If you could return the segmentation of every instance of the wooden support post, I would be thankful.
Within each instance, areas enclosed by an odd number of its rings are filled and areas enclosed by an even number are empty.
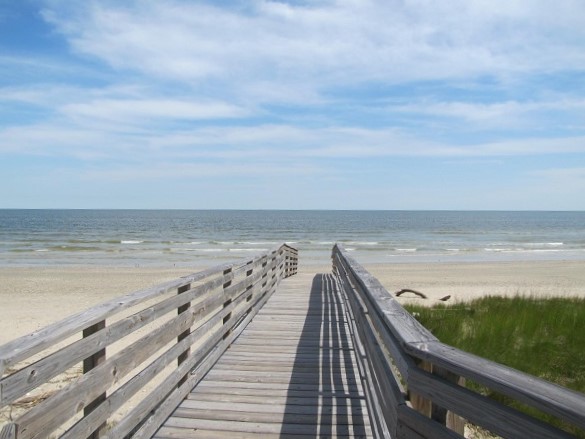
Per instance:
[[[9,423],[9,424],[4,425],[0,431],[0,439],[17,439],[17,425],[13,423]]]
[[[223,319],[223,325],[225,325],[231,318],[232,314],[230,311]],[[229,287],[232,283],[231,279],[223,284],[223,288],[224,290]],[[231,304],[232,300],[230,299],[223,303],[223,308],[225,308]],[[227,330],[223,336],[224,341],[231,333],[231,330]],[[223,271],[224,276],[225,276],[230,273],[231,273],[232,269],[230,267],[229,269]]]
[[[432,408],[432,402],[429,400],[418,395],[419,394],[414,393],[409,390],[408,393],[408,397],[410,401],[413,408],[420,413],[427,417],[431,418]],[[414,360],[418,365],[419,368],[428,372],[432,372],[432,364],[428,362],[415,359]]]
[[[459,416],[436,404],[432,401],[412,393],[409,393],[411,403],[414,409],[438,423],[445,426],[461,435],[464,435],[465,420]],[[438,367],[426,361],[420,361],[418,367],[441,378],[461,385],[465,385],[465,379],[453,373]]]
[[[464,435],[465,420],[456,414],[443,408],[440,408],[433,403],[431,413],[431,418],[440,422],[450,429],[461,435]],[[465,378],[446,370],[433,365],[432,369],[432,373],[446,380],[460,385],[465,386]]]
[[[177,361],[177,366],[179,366],[189,358],[191,350],[190,351],[190,347],[178,356]],[[190,332],[190,328],[178,335],[177,340],[178,343],[182,341],[185,338],[189,336]],[[188,302],[178,308],[178,314],[186,312],[189,308],[192,303]],[[178,288],[178,295],[190,290],[191,284],[187,284]],[[180,388],[187,379],[189,375],[186,375],[178,381],[177,387]]]
[[[105,362],[106,358],[106,349],[104,348],[87,358],[83,362],[83,374],[87,373],[99,365]],[[106,399],[106,393],[102,393],[84,408],[84,416],[88,415]],[[106,324],[105,320],[103,320],[83,330],[83,338],[88,337],[97,332],[104,329]],[[104,423],[97,428],[93,433],[88,436],[88,439],[99,439],[101,431],[105,428],[106,424]]]

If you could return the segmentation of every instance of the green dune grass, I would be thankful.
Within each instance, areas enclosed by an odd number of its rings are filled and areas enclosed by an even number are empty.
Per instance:
[[[549,298],[520,296],[509,298],[489,296],[469,302],[450,305],[441,304],[431,307],[410,305],[406,307],[422,324],[444,343],[580,392],[585,393],[585,298]],[[572,429],[555,419],[527,407],[523,407],[504,396],[492,393],[470,382],[470,387],[504,403],[520,409],[585,438],[585,432]]]

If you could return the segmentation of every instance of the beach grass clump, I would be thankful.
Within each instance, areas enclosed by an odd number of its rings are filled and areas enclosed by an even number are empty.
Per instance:
[[[406,309],[443,343],[508,366],[585,394],[585,298],[547,298],[528,296],[505,297],[489,296],[469,302],[448,305],[442,304],[431,307],[408,305]],[[476,390],[504,403],[526,411],[560,427],[568,428],[551,417],[518,405],[509,399],[471,384]],[[571,431],[581,437],[583,432]]]

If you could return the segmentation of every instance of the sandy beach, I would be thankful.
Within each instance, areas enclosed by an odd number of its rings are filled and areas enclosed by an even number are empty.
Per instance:
[[[199,271],[204,268],[194,269],[177,268],[105,267],[67,268],[50,267],[40,268],[5,268],[0,268],[0,345],[97,304],[116,297]],[[441,297],[450,296],[449,302],[464,301],[486,295],[512,295],[519,294],[545,297],[558,296],[576,296],[585,297],[585,261],[575,261],[551,262],[540,261],[536,262],[463,263],[453,264],[370,264],[365,266],[386,288],[391,295],[404,287],[425,293],[427,299],[414,298],[412,294],[397,298],[402,303],[414,302],[431,305]],[[331,268],[327,265],[300,265],[299,270],[303,276],[329,272]],[[0,413],[0,425],[27,409],[27,405],[16,408],[4,408]],[[79,371],[73,372],[44,387],[50,391],[63,385],[76,377]],[[136,402],[139,395],[129,401],[117,415],[122,417]],[[154,384],[150,384],[141,394],[150,389]]]
[[[102,267],[74,268],[52,268],[0,268],[0,345],[82,310],[115,297],[201,270],[199,269],[122,268]],[[365,267],[392,293],[404,288],[414,289],[427,295],[427,300],[403,297],[399,301],[433,304],[439,298],[450,295],[450,301],[464,301],[489,294],[500,295],[575,296],[585,297],[585,261],[536,261],[532,262],[506,262],[442,264],[370,264]],[[324,272],[331,271],[329,266],[300,265],[301,271]]]

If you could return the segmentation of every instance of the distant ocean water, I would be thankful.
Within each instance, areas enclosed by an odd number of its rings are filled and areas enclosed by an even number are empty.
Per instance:
[[[111,210],[0,210],[0,266],[116,265],[121,266],[193,267],[217,264],[254,255],[286,242],[299,249],[302,262],[308,264],[328,264],[332,245],[338,241],[362,263],[436,262],[585,259],[585,212],[371,211],[251,211]]]

